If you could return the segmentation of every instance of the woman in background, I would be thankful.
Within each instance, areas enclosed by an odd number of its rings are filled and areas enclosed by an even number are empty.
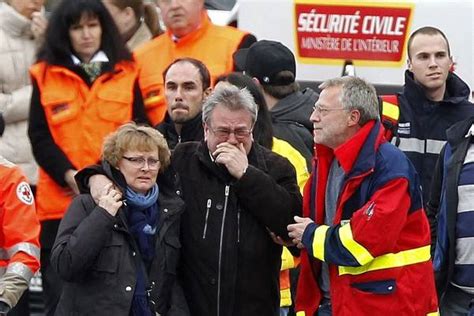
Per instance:
[[[132,51],[143,43],[162,33],[159,22],[159,18],[156,6],[152,3],[144,3],[143,0],[102,0],[103,4],[105,5],[112,16],[118,28],[122,38],[126,43],[128,48]]]
[[[46,315],[53,315],[61,292],[61,281],[49,264],[49,257],[59,223],[72,199],[78,192],[74,177],[77,170],[100,160],[101,148],[104,137],[123,124],[132,120],[146,121],[143,103],[137,80],[137,68],[130,53],[124,45],[112,18],[100,0],[64,0],[56,7],[51,16],[45,36],[45,40],[38,53],[38,63],[31,67],[33,90],[31,100],[28,132],[32,145],[33,153],[40,168],[37,189],[37,214],[42,226],[40,239],[41,243],[41,268]]]

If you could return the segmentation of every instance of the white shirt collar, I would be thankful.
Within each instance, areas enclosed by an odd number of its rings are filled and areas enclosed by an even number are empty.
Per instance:
[[[474,123],[470,128],[465,136],[467,138],[471,136],[474,136]]]
[[[102,51],[98,51],[93,57],[90,62],[90,63],[95,62],[109,62],[109,60],[105,53]],[[71,55],[72,60],[74,64],[74,65],[78,65],[82,64],[82,61],[77,57],[75,55]]]

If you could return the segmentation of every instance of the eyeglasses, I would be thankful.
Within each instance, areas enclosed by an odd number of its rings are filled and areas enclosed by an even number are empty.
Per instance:
[[[146,165],[144,164],[147,163],[149,169],[155,170],[158,169],[160,164],[160,160],[152,158],[145,159],[144,157],[130,157],[122,156],[122,158],[130,162],[134,167],[138,168],[142,168]]]
[[[345,108],[344,107],[336,108],[325,108],[320,105],[314,105],[313,108],[313,112],[315,112],[321,115],[322,116],[326,116],[330,111],[345,110]]]
[[[218,128],[214,129],[210,128],[210,129],[216,137],[223,139],[228,139],[231,134],[234,134],[235,138],[242,140],[250,136],[251,132],[252,134],[252,129],[240,128],[236,129]]]

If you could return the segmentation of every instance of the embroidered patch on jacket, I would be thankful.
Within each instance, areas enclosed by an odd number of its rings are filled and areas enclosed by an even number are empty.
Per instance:
[[[18,199],[23,203],[28,205],[32,205],[34,200],[33,195],[33,194],[29,185],[25,182],[21,182],[17,187],[16,192]]]
[[[69,109],[70,108],[69,104],[59,104],[52,107],[52,114],[56,115],[57,114],[65,111]]]

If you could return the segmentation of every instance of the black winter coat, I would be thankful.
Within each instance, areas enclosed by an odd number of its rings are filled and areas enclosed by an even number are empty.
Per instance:
[[[237,181],[231,177],[225,168],[214,163],[211,159],[205,142],[180,143],[173,152],[172,162],[182,181],[183,197],[187,206],[182,218],[181,238],[182,246],[181,272],[183,288],[192,315],[221,316],[244,315],[274,316],[279,314],[279,276],[282,247],[272,241],[269,231],[288,239],[287,225],[293,222],[293,216],[301,213],[301,196],[298,188],[294,169],[286,159],[258,145],[254,144],[248,156],[249,166],[243,177]]]
[[[102,208],[97,206],[89,194],[82,194],[74,199],[61,222],[51,256],[52,265],[59,275],[65,281],[62,294],[56,311],[56,315],[129,315],[136,282],[137,268],[143,264],[132,237],[127,228],[126,207],[122,207],[115,217]],[[186,315],[187,306],[179,286],[176,282],[176,270],[180,255],[181,244],[179,239],[180,217],[185,205],[177,193],[174,175],[169,172],[158,176],[160,215],[155,250],[155,257],[148,271],[148,284],[151,289],[150,295],[151,307],[161,315]],[[126,181],[120,176],[110,174],[112,168],[105,166],[106,174],[113,179],[121,188]]]

